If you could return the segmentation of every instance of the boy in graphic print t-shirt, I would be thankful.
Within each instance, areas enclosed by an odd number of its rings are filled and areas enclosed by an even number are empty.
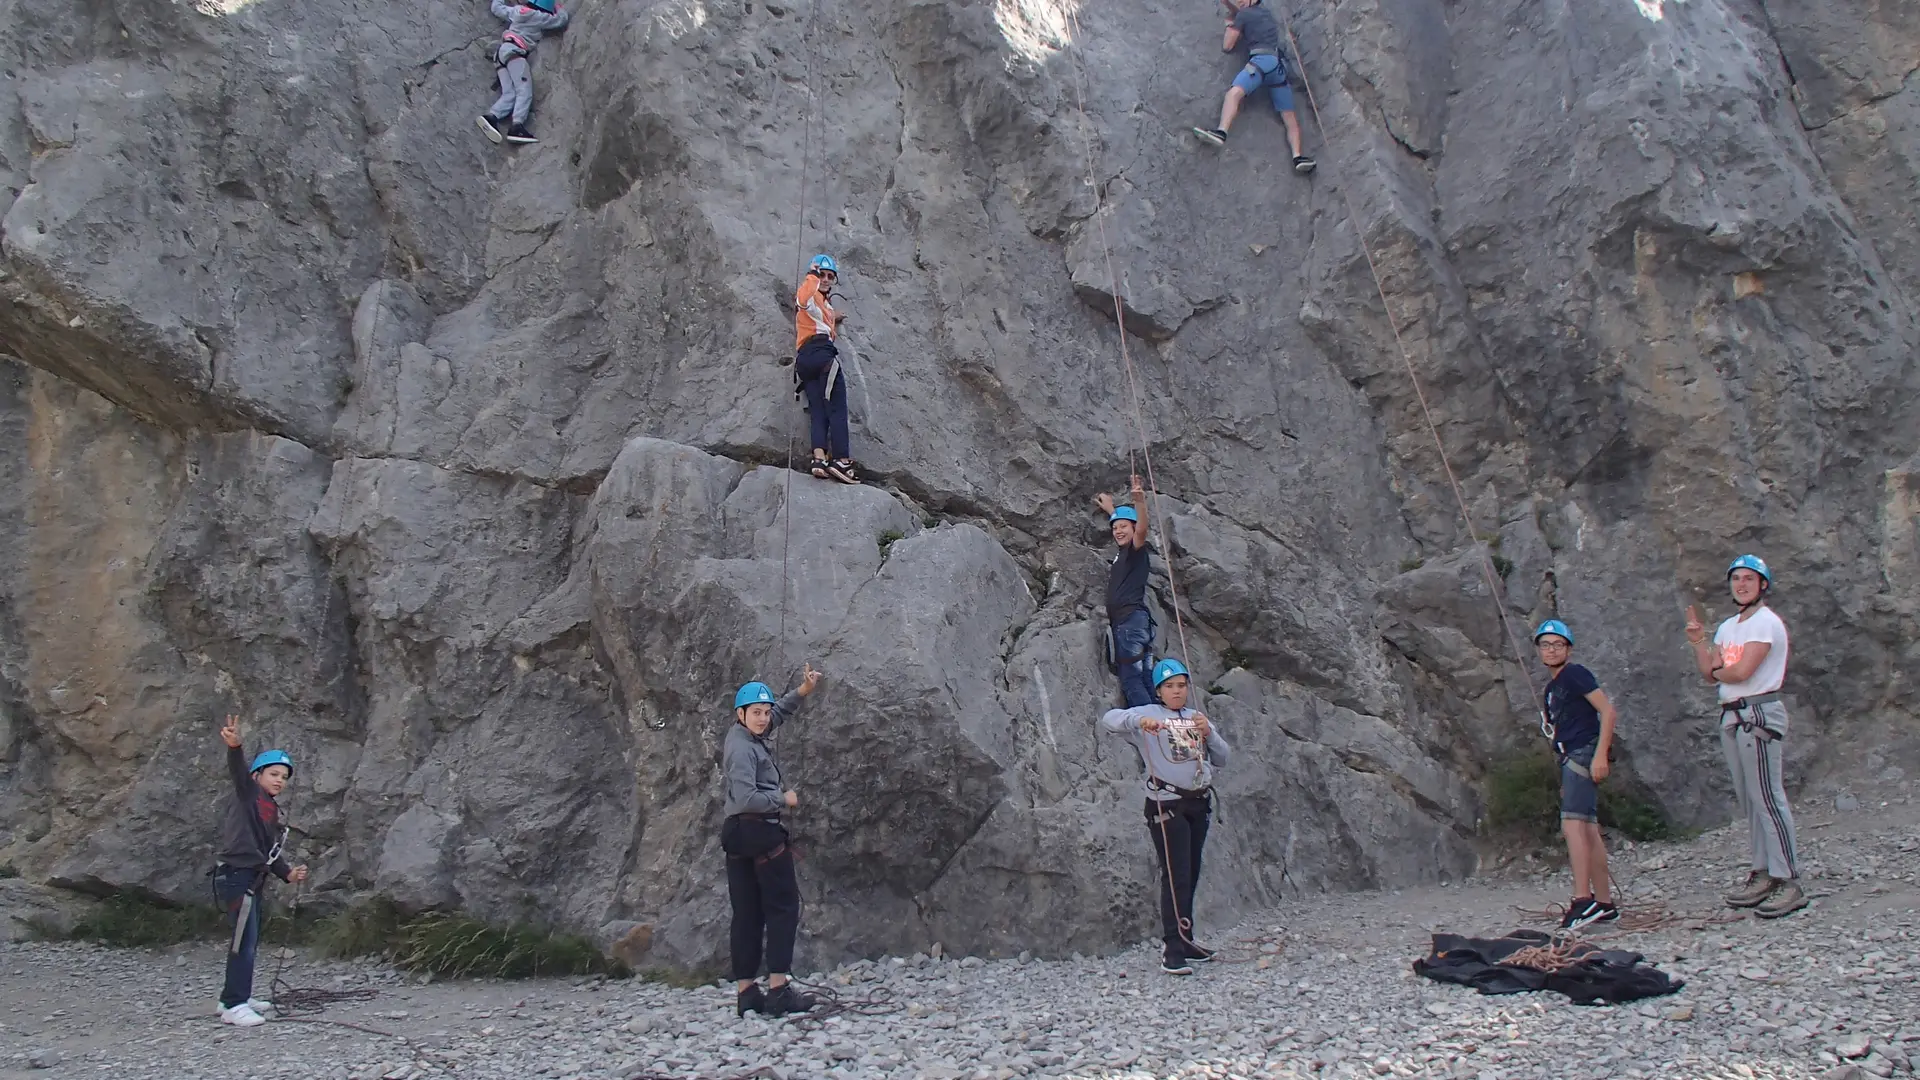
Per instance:
[[[1753,908],[1762,918],[1776,918],[1804,908],[1808,902],[1797,881],[1797,859],[1794,824],[1783,782],[1787,714],[1779,692],[1784,682],[1790,646],[1785,623],[1764,602],[1772,581],[1766,564],[1756,556],[1742,554],[1728,568],[1728,586],[1740,613],[1722,622],[1709,642],[1698,614],[1690,610],[1686,630],[1700,673],[1718,688],[1721,741],[1740,813],[1748,820],[1752,867],[1745,883],[1725,898],[1730,907]]]

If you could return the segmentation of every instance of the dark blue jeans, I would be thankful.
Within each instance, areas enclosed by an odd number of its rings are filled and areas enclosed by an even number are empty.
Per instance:
[[[824,336],[816,336],[799,349],[796,356],[796,368],[807,400],[811,431],[811,448],[827,451],[829,457],[835,459],[850,458],[847,388],[844,371],[835,372],[831,388],[826,380],[838,351]]]
[[[225,979],[219,1001],[223,1008],[231,1008],[251,999],[255,963],[260,931],[260,895],[251,896],[251,903],[246,902],[257,878],[263,877],[266,870],[228,868],[216,874],[214,884],[217,897],[227,913],[228,926],[239,931],[228,936]],[[244,908],[244,925],[239,923]]]
[[[1127,707],[1132,708],[1155,703],[1150,682],[1153,659],[1151,655],[1156,626],[1144,604],[1112,627],[1118,675]]]

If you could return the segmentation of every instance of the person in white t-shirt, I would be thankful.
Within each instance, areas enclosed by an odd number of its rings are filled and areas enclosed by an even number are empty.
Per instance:
[[[1787,667],[1790,640],[1784,622],[1764,602],[1772,580],[1765,562],[1749,553],[1736,558],[1728,568],[1728,585],[1740,613],[1722,622],[1709,641],[1697,610],[1690,608],[1685,631],[1701,675],[1718,687],[1721,739],[1740,813],[1746,817],[1750,833],[1751,869],[1744,884],[1725,898],[1730,907],[1753,908],[1759,917],[1777,919],[1809,904],[1797,881],[1797,858],[1792,814],[1783,785],[1784,742],[1788,721],[1780,693]]]

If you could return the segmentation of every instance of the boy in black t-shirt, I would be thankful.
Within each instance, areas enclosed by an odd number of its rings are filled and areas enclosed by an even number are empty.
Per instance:
[[[1552,676],[1544,692],[1543,710],[1560,765],[1562,829],[1567,841],[1574,884],[1573,897],[1561,924],[1567,930],[1618,918],[1618,910],[1612,899],[1604,841],[1597,820],[1597,786],[1610,772],[1609,755],[1616,719],[1615,710],[1593,674],[1582,665],[1569,663],[1573,637],[1569,628],[1559,620],[1547,620],[1535,631],[1534,640],[1541,660]]]
[[[1106,601],[1109,620],[1113,663],[1128,709],[1153,704],[1155,699],[1150,683],[1155,626],[1145,598],[1150,576],[1150,549],[1148,545],[1147,499],[1139,476],[1131,477],[1131,506],[1119,506],[1110,494],[1101,493],[1095,501],[1109,517],[1109,529],[1118,549],[1109,567],[1109,580]]]

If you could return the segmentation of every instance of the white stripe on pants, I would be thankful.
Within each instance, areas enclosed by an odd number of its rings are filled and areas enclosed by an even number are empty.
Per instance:
[[[1750,835],[1751,868],[1781,880],[1797,876],[1797,857],[1793,819],[1783,784],[1785,709],[1779,701],[1772,701],[1746,709],[1740,725],[1721,728],[1721,743],[1729,769],[1739,814],[1746,819]],[[1773,737],[1762,737],[1744,724],[1762,718]]]
[[[511,118],[512,125],[524,126],[528,119],[533,101],[532,83],[528,58],[524,55],[517,55],[496,70],[501,94],[487,114],[496,120]]]

